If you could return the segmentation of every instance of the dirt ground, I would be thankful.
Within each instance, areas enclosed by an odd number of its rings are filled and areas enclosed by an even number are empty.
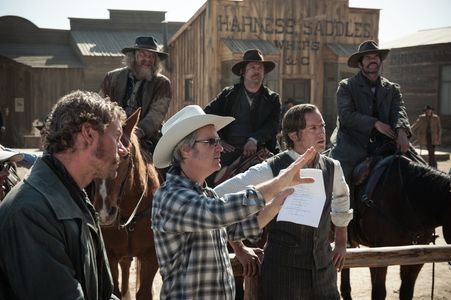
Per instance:
[[[451,266],[446,262],[435,264],[434,300],[446,300],[451,299]],[[363,300],[371,298],[371,290],[370,273],[368,268],[355,268],[351,270],[351,277],[352,295],[354,299]],[[415,288],[414,297],[415,300],[431,299],[432,281],[432,275],[433,263],[425,264],[418,277]],[[387,300],[399,299],[399,288],[400,284],[399,273],[399,266],[392,266],[388,268],[386,284],[387,288]],[[161,278],[158,273],[153,283],[153,289],[154,293],[153,300],[158,300],[161,283]],[[438,169],[447,172],[451,169],[451,160],[438,161]],[[135,287],[135,268],[132,264],[131,285],[131,294],[134,295]],[[441,232],[441,228],[437,228],[437,233],[439,236],[436,243],[438,245],[446,245]],[[22,178],[27,170],[21,169],[19,173]],[[338,284],[339,286],[340,275],[338,276]],[[451,152],[451,149],[447,149],[447,152]],[[130,299],[136,299],[133,295]]]

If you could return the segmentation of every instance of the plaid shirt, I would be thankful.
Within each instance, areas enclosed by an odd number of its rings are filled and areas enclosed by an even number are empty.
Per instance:
[[[227,240],[238,240],[246,238],[256,240],[260,238],[261,232],[258,226],[256,214],[265,204],[258,196],[255,189],[251,187],[244,191],[219,198],[211,188],[203,188],[194,182],[179,175],[180,169],[172,168],[168,174],[165,182],[157,191],[153,200],[152,215],[152,228],[154,232],[155,245],[163,283],[160,299],[235,299],[234,279],[227,248]]]

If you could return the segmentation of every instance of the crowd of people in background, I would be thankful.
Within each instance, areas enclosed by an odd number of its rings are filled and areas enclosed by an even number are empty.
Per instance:
[[[95,211],[85,189],[92,180],[116,176],[120,158],[129,155],[121,140],[122,126],[126,118],[140,108],[141,114],[135,132],[147,154],[147,160],[160,169],[169,169],[161,186],[155,193],[151,215],[158,261],[163,281],[160,299],[239,299],[243,294],[237,294],[227,248],[229,242],[248,277],[262,275],[258,299],[340,299],[335,279],[344,264],[348,239],[347,228],[353,217],[353,170],[359,162],[376,153],[388,143],[394,144],[393,151],[419,158],[409,140],[415,135],[420,145],[428,149],[429,165],[436,168],[435,147],[441,144],[440,120],[429,104],[411,127],[399,85],[380,75],[383,63],[389,53],[389,49],[380,49],[374,41],[364,41],[348,59],[348,67],[359,69],[356,74],[339,82],[337,92],[337,125],[332,136],[330,158],[324,154],[327,144],[324,121],[319,108],[311,104],[297,104],[289,98],[282,109],[279,94],[265,86],[265,76],[275,68],[275,63],[265,59],[260,49],[249,49],[230,71],[240,79],[232,86],[226,87],[203,108],[196,105],[186,106],[164,122],[172,99],[172,86],[168,78],[161,74],[163,61],[168,57],[154,37],[137,37],[133,46],[122,49],[124,66],[106,73],[98,92],[75,91],[58,100],[45,122],[44,153],[40,158],[0,147],[0,299],[114,299],[111,277],[100,228]],[[293,191],[292,185],[313,183],[313,179],[301,177],[303,168],[319,169],[323,176],[326,201],[317,227],[275,220],[285,200]],[[217,176],[221,169],[258,153],[261,149],[270,152],[272,157],[223,182]],[[243,239],[256,240],[262,238],[263,228],[268,232],[264,252],[244,245]],[[17,164],[32,169],[22,182],[16,172]],[[334,224],[333,248],[330,243],[331,224]],[[6,130],[0,114],[0,132]]]

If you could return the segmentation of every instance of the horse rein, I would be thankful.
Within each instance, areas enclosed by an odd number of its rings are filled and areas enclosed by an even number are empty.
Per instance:
[[[122,229],[126,228],[129,232],[134,230],[133,226],[129,226],[135,223],[134,221],[137,217],[137,215],[138,209],[147,191],[148,187],[148,180],[145,180],[144,183],[144,188],[142,193],[139,199],[137,204],[134,209],[132,213],[129,217],[125,223],[121,223],[120,216],[119,219],[119,228]],[[120,202],[122,199],[125,189],[124,191],[125,184],[127,180],[127,176],[125,176],[123,181],[122,181],[120,189],[118,195],[118,207],[119,209]],[[133,154],[130,154],[130,159],[129,161],[127,175],[134,167],[134,161],[135,153],[131,153]],[[148,175],[147,171],[147,165],[146,168],[146,175]],[[136,151],[135,147],[133,149]],[[146,179],[147,179],[148,176],[146,176]]]

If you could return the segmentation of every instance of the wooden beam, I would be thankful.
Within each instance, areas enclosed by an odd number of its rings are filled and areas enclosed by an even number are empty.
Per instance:
[[[344,268],[365,267],[380,267],[394,265],[410,265],[437,262],[444,262],[451,261],[451,246],[413,245],[411,246],[383,247],[367,248],[351,248],[347,249],[345,264]],[[246,288],[244,298],[246,300],[256,300],[258,295],[258,277],[250,278],[244,277]],[[238,277],[242,276],[243,269],[235,254],[229,254],[234,275]]]
[[[348,249],[345,262],[345,268],[362,267],[378,267],[394,265],[410,265],[434,262],[442,262],[451,261],[451,246],[414,245],[410,246],[385,247],[365,248],[356,248]]]

